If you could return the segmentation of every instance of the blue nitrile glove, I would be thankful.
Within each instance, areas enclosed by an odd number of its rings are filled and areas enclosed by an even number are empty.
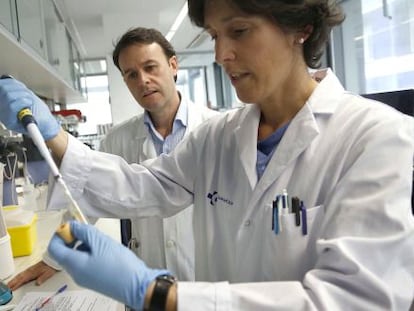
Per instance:
[[[9,129],[21,133],[27,134],[26,130],[17,117],[20,110],[24,108],[29,108],[32,112],[33,116],[37,122],[40,131],[44,139],[48,140],[56,136],[60,130],[60,126],[57,120],[51,113],[47,105],[21,82],[12,78],[6,78],[4,79],[0,79],[0,121]]]
[[[75,221],[70,221],[72,235],[83,244],[77,249],[73,249],[67,246],[62,239],[55,234],[51,240],[48,249],[50,255],[71,275],[75,282],[84,287],[94,290],[121,302],[136,310],[142,310],[146,291],[150,283],[158,276],[164,274],[170,274],[167,270],[150,269],[130,250],[121,244],[99,231],[93,226],[79,223]],[[89,249],[88,251],[80,250],[85,248]]]

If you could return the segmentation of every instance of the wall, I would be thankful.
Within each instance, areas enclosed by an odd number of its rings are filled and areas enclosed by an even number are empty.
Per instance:
[[[119,71],[115,66],[110,55],[107,56],[108,79],[109,85],[110,103],[111,107],[112,119],[114,125],[118,124],[126,120],[139,113],[143,112],[143,110],[135,100],[129,91],[125,84]]]

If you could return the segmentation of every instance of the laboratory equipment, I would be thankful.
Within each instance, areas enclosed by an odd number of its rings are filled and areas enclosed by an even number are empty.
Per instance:
[[[8,277],[13,274],[14,270],[14,264],[11,245],[10,236],[7,231],[6,225],[3,214],[2,199],[2,192],[3,168],[3,164],[0,163],[0,222],[0,280]]]
[[[10,300],[11,302],[12,297],[13,297],[11,289],[4,283],[1,280],[0,283],[0,305],[2,305],[7,304]]]
[[[68,209],[71,214],[73,218],[80,222],[88,224],[87,218],[83,214],[70,192],[59,171],[57,166],[54,161],[48,149],[41,133],[37,125],[37,123],[29,107],[27,107],[20,110],[17,116],[18,120],[22,123],[29,135],[48,165],[57,183],[61,185],[67,198],[68,198],[70,203]],[[13,77],[9,75],[2,75],[0,79],[13,79]]]
[[[18,206],[14,205],[10,205],[4,208],[3,212],[8,232],[10,236],[11,246],[13,257],[17,257],[30,255],[34,250],[37,239],[37,214],[32,211],[24,209]]]
[[[75,242],[76,239],[73,236],[71,232],[70,225],[69,223],[64,223],[60,225],[56,231],[56,232],[64,242],[68,245],[70,245]]]
[[[56,181],[61,185],[63,189],[65,194],[69,200],[69,211],[74,218],[79,222],[87,224],[88,222],[87,218],[84,215],[77,203],[74,199],[69,190],[60,173],[58,168],[53,159],[39,130],[37,126],[36,121],[32,114],[30,109],[26,108],[20,111],[18,115],[18,119],[22,122],[31,138],[41,154],[49,166],[52,173]]]

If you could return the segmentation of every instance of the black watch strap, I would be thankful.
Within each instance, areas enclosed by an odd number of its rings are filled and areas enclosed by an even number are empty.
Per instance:
[[[170,288],[176,281],[175,277],[171,275],[165,274],[166,275],[161,275],[156,278],[155,284],[150,302],[148,311],[166,311],[166,306],[167,298]]]

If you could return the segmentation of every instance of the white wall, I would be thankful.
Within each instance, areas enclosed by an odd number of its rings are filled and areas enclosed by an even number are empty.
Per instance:
[[[131,94],[126,86],[118,69],[113,63],[111,54],[107,56],[109,90],[111,110],[112,116],[112,121],[114,125],[118,124],[138,114],[143,112],[143,110],[135,100]]]

